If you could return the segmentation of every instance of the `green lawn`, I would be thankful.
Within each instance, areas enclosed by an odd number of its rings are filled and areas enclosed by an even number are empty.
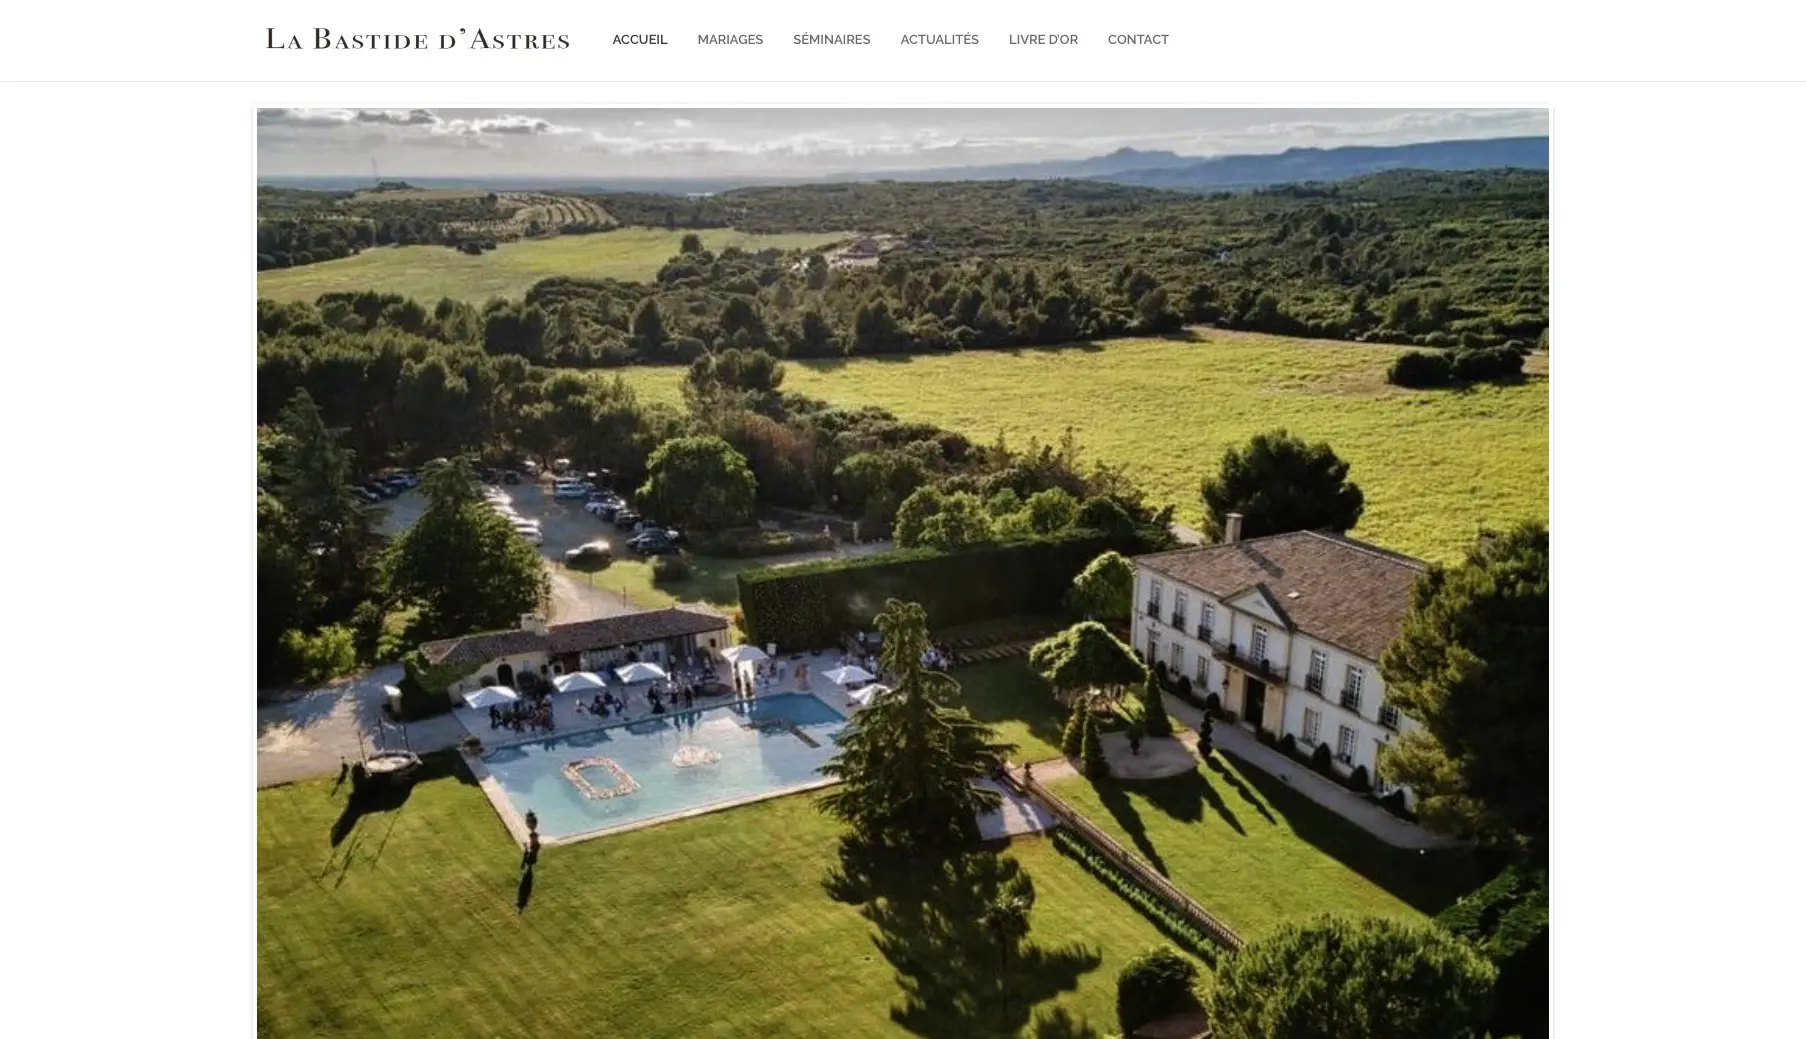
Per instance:
[[[1035,762],[1061,757],[1058,745],[1065,719],[1046,682],[1032,671],[1023,658],[961,667],[952,673],[961,686],[963,704],[976,719],[994,727],[1003,740],[1018,745],[1012,760]]]
[[[1385,385],[1384,372],[1400,348],[1203,330],[1198,341],[1120,340],[1096,346],[857,359],[844,362],[787,362],[786,388],[844,405],[880,404],[905,418],[940,424],[987,443],[1003,432],[1018,447],[1034,436],[1053,442],[1070,426],[1089,457],[1126,465],[1158,501],[1177,503],[1179,520],[1194,524],[1201,515],[1197,491],[1201,475],[1216,468],[1224,450],[1259,432],[1283,426],[1312,440],[1327,439],[1351,466],[1351,476],[1366,492],[1366,512],[1354,535],[1435,561],[1455,561],[1479,527],[1548,516],[1548,384],[1538,358],[1524,384],[1462,391],[1407,391]],[[681,368],[629,368],[623,372],[647,399],[676,401]]]
[[[1478,885],[1477,867],[1463,855],[1430,855],[1390,848],[1272,777],[1219,755],[1222,770],[1206,769],[1160,781],[1122,782],[1064,778],[1049,786],[1123,845],[1137,853],[1246,938],[1257,937],[1280,924],[1326,913],[1385,916],[1416,921],[1439,911]]]
[[[641,608],[655,609],[681,602],[704,602],[729,613],[738,607],[738,573],[746,569],[767,564],[770,560],[758,558],[734,559],[705,556],[686,556],[692,567],[691,575],[683,580],[654,584],[649,558],[619,558],[605,569],[588,574],[573,571],[573,576],[598,588],[619,594],[624,592],[628,602]]]
[[[916,859],[897,862],[831,891],[823,881],[838,861],[835,823],[815,810],[812,797],[796,796],[543,852],[531,886],[522,892],[518,852],[479,790],[454,778],[421,782],[401,807],[347,820],[343,793],[324,780],[258,791],[258,1032],[265,1036],[747,1036],[987,1036],[1005,1019],[994,947],[975,930],[973,902],[1003,870],[1027,869],[1038,893],[1026,961],[1010,970],[1010,1035],[1027,1022],[1029,1005],[1044,1013],[1059,1007],[1113,1031],[1114,978],[1127,958],[1162,939],[1142,917],[1041,839],[1015,842],[1003,855],[976,854],[959,871]]]
[[[650,279],[667,260],[678,253],[682,235],[696,232],[711,251],[735,245],[747,250],[809,248],[843,239],[843,234],[750,234],[724,228],[689,232],[627,227],[611,232],[504,243],[492,251],[474,257],[445,246],[377,247],[343,259],[258,273],[258,295],[282,301],[311,300],[328,291],[370,291],[405,294],[430,306],[443,296],[479,303],[495,297],[520,298],[532,284],[553,275],[641,282]]]

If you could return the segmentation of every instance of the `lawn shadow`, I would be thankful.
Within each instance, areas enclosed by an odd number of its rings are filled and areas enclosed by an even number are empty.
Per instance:
[[[1059,746],[1065,719],[1043,680],[1020,661],[998,661],[971,666],[955,673],[961,685],[961,701],[974,719],[988,725],[1015,723],[1025,726],[1031,736],[1055,748]]]
[[[1169,876],[1168,868],[1147,833],[1145,824],[1121,783],[1108,779],[1092,780],[1093,789],[1100,801],[1129,836],[1139,852],[1162,877]],[[1137,787],[1138,792],[1147,793],[1148,787]]]
[[[337,849],[366,815],[397,812],[406,804],[416,787],[423,783],[452,778],[466,785],[476,785],[476,781],[456,751],[440,751],[421,756],[421,764],[409,782],[367,784],[360,789],[355,780],[340,815],[329,831],[330,846]]]
[[[1419,911],[1434,916],[1498,871],[1503,864],[1486,855],[1465,848],[1427,852],[1390,846],[1342,817],[1305,797],[1289,784],[1253,766],[1232,760],[1243,781],[1267,802],[1297,836]]]
[[[1100,951],[1075,944],[1051,948],[1035,944],[1032,933],[1010,954],[980,923],[987,904],[1023,871],[1019,862],[1000,853],[1001,845],[950,853],[897,854],[842,841],[839,866],[823,880],[824,887],[837,901],[859,905],[862,916],[876,928],[871,942],[893,967],[903,1000],[890,1008],[890,1019],[911,1033],[929,1039],[975,1039],[993,1036],[1016,1036],[1029,1024],[1035,1005],[1076,987],[1080,977],[1101,965]]]
[[[1102,1039],[1102,1034],[1081,1016],[1076,1016],[1063,1007],[1057,1007],[1048,1012],[1036,1014],[1028,1035],[1033,1039]]]
[[[523,913],[531,899],[535,883],[535,874],[532,866],[528,866],[522,873],[517,888],[517,898],[516,903],[517,913]]]
[[[1268,807],[1233,771],[1223,764],[1220,758],[1213,755],[1207,761],[1207,766],[1235,791],[1242,800],[1254,808],[1261,817],[1270,824],[1277,825],[1277,820]]]

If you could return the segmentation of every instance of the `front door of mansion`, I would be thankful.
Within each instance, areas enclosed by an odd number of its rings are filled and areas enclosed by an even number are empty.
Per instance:
[[[1253,725],[1257,731],[1263,728],[1264,699],[1266,686],[1264,682],[1249,676],[1244,676],[1244,719]]]

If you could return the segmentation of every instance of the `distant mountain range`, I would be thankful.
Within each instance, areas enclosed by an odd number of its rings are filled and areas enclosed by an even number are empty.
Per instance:
[[[1124,168],[1091,175],[1094,179],[1139,186],[1185,190],[1222,189],[1311,181],[1333,181],[1390,170],[1407,169],[1446,171],[1511,168],[1547,170],[1549,165],[1549,138],[1541,136],[1434,142],[1392,146],[1351,146],[1325,149],[1296,147],[1274,155],[1231,155],[1178,163]]]
[[[1122,148],[1105,155],[1079,159],[903,171],[850,172],[813,178],[732,177],[699,179],[565,176],[492,178],[408,176],[403,179],[418,187],[478,187],[501,190],[575,190],[643,192],[675,195],[716,193],[739,187],[885,181],[929,182],[940,181],[1086,179],[1151,188],[1192,191],[1241,189],[1308,181],[1334,181],[1388,170],[1409,169],[1448,171],[1507,168],[1548,170],[1549,138],[1538,136],[1428,142],[1404,145],[1290,149],[1274,154],[1245,154],[1204,157]],[[260,177],[263,184],[319,190],[347,190],[370,187],[369,179],[350,176],[324,177]]]

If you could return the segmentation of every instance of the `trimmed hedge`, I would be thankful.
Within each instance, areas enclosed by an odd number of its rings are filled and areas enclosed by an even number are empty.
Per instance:
[[[834,539],[819,532],[777,531],[766,531],[756,528],[743,528],[712,534],[692,535],[692,548],[701,555],[729,558],[747,558],[827,550],[835,547]]]
[[[741,572],[737,577],[748,643],[774,643],[786,651],[834,646],[848,632],[868,629],[886,600],[894,598],[921,603],[937,628],[1017,615],[1043,613],[1062,599],[1073,578],[1098,555],[1110,550],[1136,555],[1157,542],[1141,532],[1117,537],[1085,529],[1042,538],[1015,539],[954,550],[914,549],[786,567],[762,567]]]
[[[1212,967],[1216,964],[1218,948],[1210,937],[1123,871],[1113,862],[1081,837],[1063,827],[1052,831],[1052,839],[1056,849],[1078,863],[1127,901],[1159,930]]]

